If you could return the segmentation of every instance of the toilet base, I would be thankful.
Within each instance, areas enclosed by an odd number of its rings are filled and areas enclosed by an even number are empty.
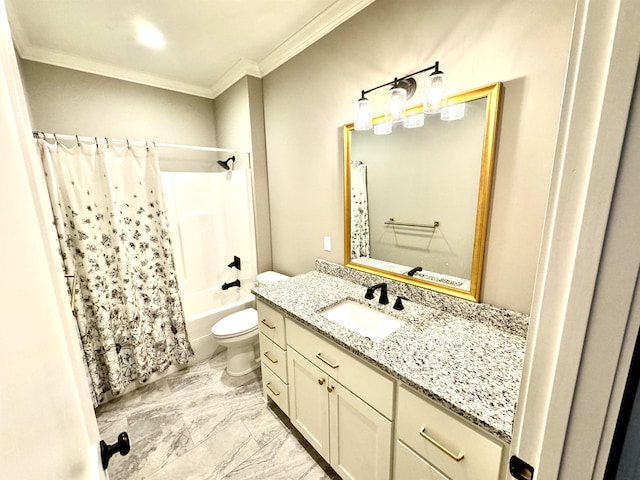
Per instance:
[[[248,343],[243,342],[240,344],[233,344],[227,345],[227,362],[226,371],[228,375],[236,377],[248,374],[260,367],[260,362],[259,357],[256,358],[255,346],[257,342]]]
[[[252,372],[260,367],[260,363],[256,362],[256,365],[245,370],[240,372],[230,371],[228,365],[225,372],[230,376],[236,377],[243,376]]]

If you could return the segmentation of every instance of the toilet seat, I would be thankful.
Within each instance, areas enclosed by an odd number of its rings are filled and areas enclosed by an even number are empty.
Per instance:
[[[211,332],[213,335],[219,338],[225,338],[239,336],[250,332],[258,328],[258,317],[257,310],[253,308],[250,308],[239,311],[227,316],[219,321],[212,327]]]

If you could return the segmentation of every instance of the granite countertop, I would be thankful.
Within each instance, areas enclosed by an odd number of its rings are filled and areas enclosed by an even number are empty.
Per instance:
[[[488,322],[464,318],[411,301],[404,301],[405,309],[400,312],[392,308],[395,298],[389,293],[390,304],[378,305],[379,291],[373,300],[364,299],[366,287],[325,273],[313,271],[271,285],[256,287],[253,291],[257,298],[282,311],[288,317],[327,337],[369,363],[377,367],[506,442],[510,442],[524,356],[525,337],[507,327],[502,328],[499,322]],[[404,326],[377,343],[325,318],[318,313],[348,298],[406,321]]]

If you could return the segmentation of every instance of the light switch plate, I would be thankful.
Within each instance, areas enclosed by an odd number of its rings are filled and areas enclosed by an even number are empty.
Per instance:
[[[328,252],[332,251],[331,250],[331,237],[329,236],[324,236],[324,250]]]

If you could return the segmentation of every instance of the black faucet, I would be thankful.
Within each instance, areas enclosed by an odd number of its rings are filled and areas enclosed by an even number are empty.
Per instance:
[[[379,303],[385,305],[389,303],[387,292],[387,283],[382,283],[369,287],[368,286],[365,296],[366,299],[374,299],[374,291],[379,288],[381,289],[381,295],[380,293]]]
[[[232,287],[240,287],[240,280],[235,280],[235,281],[228,283],[224,283],[221,288],[223,289],[221,290],[226,290]]]
[[[419,266],[409,270],[410,271],[406,274],[409,276],[414,276],[415,274],[416,273],[423,270],[421,266],[420,268]]]
[[[229,264],[228,265],[229,268],[236,268],[239,270],[241,270],[241,260],[238,256],[234,256],[234,261]]]
[[[404,304],[403,306],[402,300],[407,300],[407,298],[399,296],[398,296],[393,306],[394,309],[399,310],[403,310],[404,308]]]

